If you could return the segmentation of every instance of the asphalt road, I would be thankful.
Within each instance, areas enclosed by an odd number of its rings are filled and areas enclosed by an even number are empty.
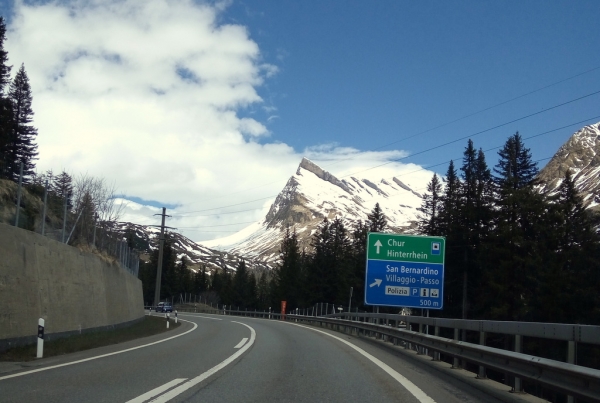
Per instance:
[[[180,314],[180,318],[188,321],[175,332],[62,357],[37,360],[30,367],[0,374],[0,402],[125,402],[138,403],[150,401],[197,402],[433,402],[443,403],[474,402],[492,403],[496,400],[450,378],[442,379],[439,374],[371,340],[322,329],[299,326],[294,323],[228,316]],[[79,361],[131,348],[135,349],[86,361]],[[49,367],[72,363],[76,363],[44,370]],[[162,342],[166,337],[179,336]],[[138,348],[149,343],[157,344]]]

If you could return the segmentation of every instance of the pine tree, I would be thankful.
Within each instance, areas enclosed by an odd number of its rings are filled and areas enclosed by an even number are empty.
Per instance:
[[[450,161],[446,175],[444,179],[445,184],[444,191],[441,197],[441,210],[439,214],[439,228],[441,235],[446,237],[445,275],[444,308],[443,315],[451,317],[462,317],[463,273],[464,252],[463,245],[463,237],[461,223],[461,193],[460,195],[461,184],[453,161]]]
[[[256,309],[257,297],[257,283],[255,275],[249,271],[248,275],[248,279],[246,283],[245,295],[246,295],[245,303],[245,307],[249,309],[252,308]]]
[[[11,161],[10,157],[12,148],[11,142],[13,115],[14,115],[11,101],[10,100],[0,95],[0,179],[12,179]]]
[[[440,219],[440,231],[447,236],[450,236],[456,232],[459,224],[460,196],[460,181],[453,161],[451,160],[444,180],[445,186],[441,201],[442,201],[441,206],[442,208],[439,215]]]
[[[369,232],[384,232],[387,227],[387,219],[384,214],[379,204],[380,203],[376,203],[375,207],[368,216],[369,228]]]
[[[195,273],[193,277],[193,288],[192,292],[196,294],[201,294],[206,291],[207,291],[208,287],[208,281],[206,273],[206,265],[203,264]]]
[[[424,214],[418,224],[419,231],[423,234],[428,235],[440,235],[440,229],[439,216],[441,208],[442,185],[435,173],[427,186],[427,192],[423,197],[423,201],[421,207],[417,210]]]
[[[286,300],[288,308],[293,309],[297,307],[300,302],[302,289],[301,288],[301,274],[302,270],[301,263],[301,258],[298,240],[295,230],[291,232],[288,226],[281,244],[280,253],[280,263],[275,273],[275,279],[277,290],[277,297],[281,300]]]
[[[307,271],[307,276],[306,280],[308,305],[319,302],[325,302],[328,297],[328,285],[325,273],[332,265],[331,249],[332,235],[329,221],[325,218],[319,225],[311,240],[311,245],[313,252],[309,259]]]
[[[4,48],[4,43],[6,39],[6,24],[4,18],[0,15],[0,96],[4,95],[5,87],[9,84],[10,80],[10,72],[13,67],[8,65],[8,52]]]
[[[500,191],[508,192],[511,190],[517,190],[527,188],[533,184],[538,173],[537,164],[532,159],[530,150],[524,146],[522,139],[519,133],[517,132],[507,140],[504,146],[498,153],[500,157],[498,164],[493,170],[496,174],[495,181]]]
[[[368,230],[368,224],[362,221],[358,221],[354,227],[351,240],[352,260],[353,274],[351,286],[353,287],[352,302],[352,306],[355,307],[362,306],[364,301],[364,286],[366,275],[366,250]]]
[[[175,275],[176,288],[174,290],[174,295],[179,295],[184,294],[193,290],[192,285],[191,273],[188,267],[188,263],[186,257],[184,256],[179,263],[176,264],[175,269],[176,274]]]
[[[541,267],[551,255],[552,231],[550,207],[544,197],[534,188],[537,171],[536,165],[532,160],[530,151],[525,147],[519,134],[517,133],[508,139],[503,148],[498,152],[500,159],[494,170],[495,196],[497,201],[494,227],[485,251],[488,262],[493,263],[486,267],[485,278],[485,294],[481,295],[482,304],[488,305],[484,309],[493,319],[508,320],[522,320],[531,314],[531,299],[536,291]]]
[[[215,292],[220,297],[224,289],[224,284],[223,279],[222,270],[215,270],[212,276],[211,280],[211,290]]]
[[[6,26],[4,18],[0,15],[0,178],[12,178],[11,171],[9,168],[10,162],[9,156],[11,148],[11,138],[13,122],[13,111],[12,104],[5,94],[6,87],[10,81],[10,72],[13,67],[8,65],[8,53],[4,48],[4,43],[6,39]]]
[[[270,302],[270,295],[268,275],[266,271],[263,271],[260,276],[257,286],[257,308],[263,310],[267,310],[269,306]]]
[[[73,179],[66,171],[62,171],[60,174],[55,177],[52,183],[51,188],[54,194],[64,203],[65,196],[67,199],[67,204],[68,210],[71,210],[73,206]]]
[[[18,178],[20,170],[20,163],[23,163],[23,174],[25,184],[34,173],[35,163],[38,154],[36,141],[37,130],[32,124],[34,113],[32,109],[32,95],[28,77],[23,64],[21,66],[10,86],[8,97],[12,104],[13,110],[13,115],[11,139],[8,152],[8,157],[9,161],[8,168],[11,172],[12,179],[16,181]]]
[[[596,268],[599,266],[600,239],[595,229],[599,223],[596,215],[586,209],[583,199],[577,191],[571,173],[567,171],[552,202],[556,212],[556,221],[552,227],[556,230],[556,252],[550,262],[543,266],[539,280],[540,288],[535,294],[537,302],[536,320],[591,324],[599,322],[594,313],[599,309],[597,291],[600,285]]]
[[[332,223],[330,229],[332,237],[331,248],[331,256],[332,264],[327,271],[327,281],[329,290],[327,300],[336,304],[340,304],[346,301],[349,294],[349,290],[353,274],[351,268],[351,242],[346,229],[341,219],[337,216]]]
[[[231,272],[226,269],[223,269],[222,276],[222,288],[220,294],[221,299],[222,303],[226,305],[231,309],[233,309],[234,296],[233,287],[233,277]]]
[[[472,140],[469,140],[464,152],[461,178],[459,190],[460,203],[458,225],[458,230],[455,237],[455,254],[458,259],[462,253],[462,318],[466,319],[469,315],[468,311],[471,310],[470,301],[475,300],[475,292],[481,288],[480,266],[478,253],[482,242],[485,238],[491,223],[491,193],[492,187],[491,174],[488,168],[483,151],[476,152]]]
[[[152,266],[152,262],[150,261],[146,262],[140,261],[139,274],[139,278],[142,283],[143,297],[144,305],[154,305],[154,300],[153,302],[154,297],[156,278],[156,268]]]
[[[233,305],[242,309],[248,307],[250,302],[250,296],[248,293],[248,288],[249,276],[247,270],[245,261],[242,259],[238,264],[236,272],[233,279],[233,292],[234,296]]]

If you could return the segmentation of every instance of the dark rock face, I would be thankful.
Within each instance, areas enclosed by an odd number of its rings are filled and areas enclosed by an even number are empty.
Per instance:
[[[540,187],[545,193],[552,194],[556,192],[568,169],[571,173],[577,188],[588,205],[595,206],[594,198],[600,195],[600,122],[584,127],[575,133],[571,137],[556,153],[550,161],[539,173]]]

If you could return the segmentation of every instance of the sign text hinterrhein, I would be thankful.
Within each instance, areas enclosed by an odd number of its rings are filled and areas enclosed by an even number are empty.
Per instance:
[[[374,305],[436,309],[443,309],[444,262],[445,239],[441,237],[419,236],[376,233],[369,233],[367,240],[367,262],[365,284],[365,304]]]

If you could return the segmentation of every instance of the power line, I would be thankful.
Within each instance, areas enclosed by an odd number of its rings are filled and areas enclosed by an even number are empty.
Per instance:
[[[391,160],[387,162],[367,169],[343,176],[341,177],[344,178],[353,175],[371,170],[395,162],[431,151],[457,142],[463,140],[491,131],[525,119],[547,112],[583,99],[599,94],[600,90],[571,100],[530,114],[495,126],[469,135],[461,137],[451,141],[435,146],[401,158]]]
[[[600,94],[600,90],[599,90],[571,100],[552,106],[537,112],[532,113],[492,127],[469,135],[458,138],[453,140],[415,153],[407,156],[396,159],[393,159],[381,164],[359,171],[342,176],[339,178],[341,179],[345,178],[393,163],[422,154],[463,140],[477,136],[508,125],[561,107],[590,97],[595,95]],[[228,206],[212,208],[205,210],[199,210],[198,212],[217,210],[217,209],[248,204],[258,201],[266,200],[278,196],[276,195],[272,195],[267,197],[246,202],[243,202]],[[219,214],[213,214],[208,216],[221,215]],[[231,214],[229,213],[221,213],[224,214]]]
[[[208,209],[192,211],[186,211],[178,213],[180,214],[186,214],[190,213],[203,212],[221,209],[221,208],[225,208],[237,206],[245,204],[247,204],[259,201],[263,201],[272,198],[270,197],[266,197],[264,198],[258,199],[246,202],[239,203],[225,206]]]
[[[593,68],[552,83],[507,100],[468,114],[450,121],[446,122],[434,127],[414,134],[384,145],[374,148],[368,151],[375,151],[389,146],[444,127],[498,107],[528,96],[565,82],[595,71],[600,69],[600,65]],[[221,198],[226,197],[262,187],[278,182],[277,180],[259,185],[218,197],[209,199],[207,200],[215,200]],[[351,160],[355,158],[345,158],[337,161],[324,167],[328,168],[341,162]],[[262,201],[266,199],[258,199]]]
[[[598,119],[600,119],[600,115],[594,117],[583,120],[573,123],[557,128],[534,135],[523,138],[523,140],[527,140],[544,135],[558,131],[563,129]],[[431,168],[437,167],[441,165],[448,164],[452,161],[456,161],[463,157],[458,157],[444,162],[426,166],[416,170],[401,174],[396,175],[393,177],[400,177],[423,171],[428,170]],[[484,153],[490,151],[503,147],[501,145],[493,147],[483,150]],[[386,179],[392,179],[390,178],[383,178]]]
[[[208,226],[204,226],[204,225],[197,227],[177,227],[180,229],[184,229],[203,228],[223,227],[228,226],[234,226],[239,225],[256,223],[258,221],[254,220],[256,221],[243,222],[231,224],[214,225]]]
[[[370,150],[371,151],[375,151],[389,146],[418,136],[444,127],[468,118],[514,101],[551,87],[562,83],[600,69],[600,65],[593,68],[569,77],[531,91],[502,102],[468,114],[456,119],[446,122],[434,127],[414,134]],[[352,158],[342,159],[328,166],[332,166],[342,161],[352,160]]]
[[[189,229],[188,228],[187,232],[205,233],[236,233],[240,231],[206,231],[198,229],[199,230]]]
[[[523,138],[523,140],[526,140],[545,135],[561,130],[574,126],[598,119],[600,119],[600,115],[575,122],[556,128]],[[428,170],[435,167],[450,163],[450,161],[459,161],[463,156],[450,160],[420,168],[420,169],[400,174],[394,175],[395,178],[413,174],[419,172]],[[217,216],[221,215],[252,211],[256,211],[256,209],[216,214],[206,215],[199,216],[202,217]],[[500,148],[503,146],[501,145],[482,150],[485,153]],[[225,224],[224,226],[238,225],[254,223],[255,221],[247,222],[231,224]],[[552,158],[551,156],[547,158],[543,158],[533,162],[540,162]],[[398,193],[393,195],[389,195],[390,198],[405,194],[403,193]],[[420,191],[427,188],[412,189],[416,191]],[[392,179],[393,177],[383,178],[384,179]],[[194,229],[198,227],[190,227]]]
[[[249,210],[244,210],[231,212],[219,213],[203,215],[174,215],[174,217],[182,218],[191,217],[207,217],[224,215],[240,213],[252,211],[256,211],[258,209],[247,209]]]

